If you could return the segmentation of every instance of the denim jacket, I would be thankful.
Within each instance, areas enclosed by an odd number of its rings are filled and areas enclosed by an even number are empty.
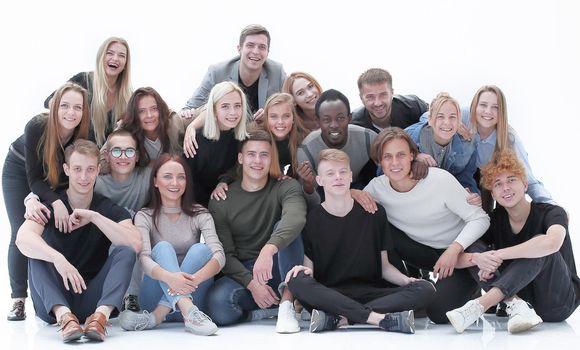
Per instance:
[[[476,164],[476,159],[477,155],[476,148],[476,144],[474,138],[470,141],[464,139],[457,134],[452,137],[450,148],[446,156],[445,163],[445,169],[450,173],[460,182],[462,186],[467,187],[473,193],[480,193],[479,189],[475,180],[474,175],[477,169]],[[420,134],[422,129],[428,125],[427,121],[422,119],[421,121],[405,129],[405,130],[416,143],[421,153],[425,148],[420,143]]]

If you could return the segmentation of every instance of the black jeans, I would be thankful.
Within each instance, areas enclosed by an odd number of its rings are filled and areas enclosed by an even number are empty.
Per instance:
[[[570,271],[560,252],[539,258],[517,259],[503,263],[495,274],[493,278],[485,282],[478,280],[478,266],[468,268],[474,279],[480,284],[481,288],[487,291],[494,287],[499,288],[506,297],[518,296],[532,305],[537,313],[546,322],[559,322],[568,318],[575,310],[580,303],[580,281],[577,276]],[[468,252],[482,252],[487,250],[486,244],[478,241],[468,248]],[[566,240],[563,244],[571,244]]]
[[[24,222],[25,208],[23,202],[24,199],[30,192],[25,169],[25,162],[10,150],[7,154],[3,168],[2,177],[3,196],[7,213],[11,228],[11,236],[8,251],[8,267],[12,298],[22,298],[27,297],[27,287],[28,261],[27,257],[22,254],[15,244],[17,233],[20,227]]]
[[[300,272],[297,277],[291,279],[288,284],[288,288],[307,310],[318,309],[337,315],[345,316],[352,323],[366,323],[371,312],[385,313],[402,311],[424,307],[432,301],[435,295],[435,289],[430,282],[423,280],[401,287],[386,287],[354,286],[339,288],[330,288],[318,283],[315,279]]]
[[[449,322],[445,314],[446,312],[464,305],[479,288],[478,284],[473,280],[468,269],[455,269],[452,276],[442,279],[438,279],[435,285],[437,291],[434,300],[427,308],[427,314],[431,321],[440,324],[444,324]],[[388,253],[390,262],[402,272],[406,271],[403,261],[407,264],[423,270],[432,271],[435,264],[445,250],[433,248],[414,241],[403,232],[394,226],[390,225],[394,249]]]

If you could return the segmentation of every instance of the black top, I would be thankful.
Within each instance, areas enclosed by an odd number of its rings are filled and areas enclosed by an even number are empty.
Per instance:
[[[302,235],[304,243],[305,254],[314,264],[314,278],[322,284],[328,287],[350,286],[354,285],[389,286],[388,282],[382,279],[381,264],[381,251],[392,249],[392,242],[388,222],[384,208],[378,204],[378,210],[373,214],[366,212],[359,204],[355,202],[352,210],[344,217],[338,217],[329,213],[319,204],[307,214],[307,221]]]
[[[45,226],[42,237],[51,247],[62,253],[65,257],[79,272],[85,281],[88,281],[95,277],[104,265],[108,257],[111,243],[108,238],[104,235],[96,225],[90,223],[75,230],[69,233],[62,233],[55,228],[54,215],[52,215],[49,221]],[[127,219],[131,219],[129,212],[105,197],[99,195],[94,192],[92,201],[89,209],[99,213],[115,222],[120,222]],[[60,195],[69,211],[72,212],[65,190]]]
[[[288,169],[285,173],[286,175],[291,176],[293,171],[292,166],[292,159],[290,150],[289,146],[289,142],[288,138],[283,140],[276,140],[276,144],[278,153],[280,168],[284,174],[284,168],[288,165]]]
[[[391,111],[391,126],[395,126],[404,129],[418,122],[422,114],[427,111],[429,107],[428,104],[415,95],[394,95],[393,97]],[[351,123],[363,127],[370,129],[378,133],[381,131],[373,125],[369,112],[364,106],[363,106],[354,111],[353,110]]]
[[[259,80],[258,78],[251,86],[245,86],[240,76],[238,76],[238,80],[240,88],[241,88],[246,96],[248,107],[252,114],[256,113],[259,108],[258,92]]]
[[[235,139],[234,130],[224,131],[220,132],[220,138],[216,141],[207,139],[203,134],[203,129],[196,129],[196,138],[199,148],[195,157],[186,159],[191,171],[193,181],[194,197],[197,203],[207,207],[211,193],[219,182],[224,182],[228,183],[234,180],[227,173],[237,165],[237,158],[239,141]]]
[[[497,206],[492,213],[490,227],[482,239],[489,244],[493,245],[495,249],[500,249],[517,245],[525,242],[539,234],[545,234],[550,226],[558,224],[563,226],[566,230],[566,237],[560,249],[560,251],[572,275],[576,275],[576,267],[570,237],[568,230],[568,218],[566,213],[563,208],[552,204],[532,202],[530,213],[523,227],[519,233],[514,233],[509,222],[509,217],[507,211],[502,206]],[[503,263],[506,265],[509,261]]]

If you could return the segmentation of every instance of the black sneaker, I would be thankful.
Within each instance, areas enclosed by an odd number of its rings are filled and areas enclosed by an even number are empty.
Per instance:
[[[123,298],[124,310],[128,310],[130,311],[137,312],[141,311],[140,306],[138,300],[138,296],[129,294]]]
[[[495,313],[497,317],[508,317],[507,310],[506,312],[507,306],[505,302],[501,302],[497,304],[496,311]]]
[[[311,315],[311,320],[309,330],[311,333],[315,333],[330,330],[336,330],[340,319],[338,315],[328,314],[321,310],[313,309]]]
[[[408,310],[400,312],[392,313],[387,313],[384,318],[384,319],[379,322],[379,327],[385,331],[406,333],[411,334],[415,334],[415,329],[414,314],[413,310]]]
[[[20,321],[25,320],[26,316],[25,309],[25,304],[24,300],[16,300],[13,304],[12,308],[9,312],[7,316],[7,320],[12,321]]]

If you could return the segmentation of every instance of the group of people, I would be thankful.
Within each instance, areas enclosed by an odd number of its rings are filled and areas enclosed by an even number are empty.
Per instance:
[[[37,318],[60,325],[63,342],[105,339],[108,319],[119,315],[119,325],[128,332],[152,329],[165,321],[183,322],[186,330],[199,335],[212,335],[222,326],[277,316],[276,332],[298,333],[297,307],[310,319],[310,332],[326,331],[356,323],[371,324],[385,331],[415,333],[414,316],[418,310],[436,324],[450,323],[461,333],[488,310],[505,304],[510,333],[523,332],[545,321],[558,322],[569,317],[580,303],[580,288],[568,228],[568,215],[533,174],[521,141],[508,123],[505,95],[496,85],[482,86],[467,109],[446,93],[439,93],[429,105],[415,95],[394,95],[391,74],[377,67],[361,73],[357,84],[363,106],[352,112],[347,96],[334,89],[324,90],[311,74],[297,71],[287,76],[281,64],[268,58],[271,34],[260,24],[242,28],[236,58],[210,67],[199,87],[181,110],[173,111],[154,88],[144,87],[132,91],[130,80],[130,49],[123,38],[108,38],[98,50],[96,70],[77,74],[45,100],[49,112],[34,117],[10,147],[2,174],[4,197],[12,231],[8,259],[13,305],[7,319],[23,321],[29,289]]]

